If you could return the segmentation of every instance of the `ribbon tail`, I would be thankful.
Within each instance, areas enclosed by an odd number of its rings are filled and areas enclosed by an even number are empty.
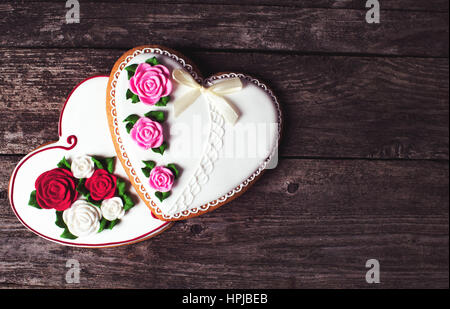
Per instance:
[[[173,103],[174,107],[175,118],[176,117],[177,117],[187,109],[190,105],[194,103],[196,99],[200,96],[201,93],[199,89],[193,89],[185,94],[179,98]]]
[[[222,115],[225,119],[228,122],[233,125],[236,123],[239,117],[239,110],[231,103],[226,100],[222,97],[213,93],[209,92],[207,96],[209,100],[212,100],[214,105],[217,109]]]

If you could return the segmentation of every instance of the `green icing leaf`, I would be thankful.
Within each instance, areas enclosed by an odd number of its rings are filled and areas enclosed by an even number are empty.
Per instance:
[[[142,171],[147,178],[149,177],[151,171],[156,165],[157,164],[153,161],[149,160],[147,161],[142,161],[145,165],[144,169],[143,167],[142,170]]]
[[[117,189],[118,195],[121,196],[125,193],[126,182],[118,178],[117,179],[116,185]]]
[[[161,123],[165,121],[165,116],[163,111],[151,111],[147,113],[146,112],[145,116],[153,120]]]
[[[155,105],[156,106],[166,106],[167,104],[170,100],[170,96],[166,96],[161,98],[160,99]]]
[[[128,122],[126,126],[127,133],[130,133],[132,129],[134,126],[135,125],[131,122]]]
[[[133,126],[140,118],[139,116],[135,114],[132,114],[128,116],[128,118],[127,116],[123,122],[129,122],[133,123]]]
[[[154,161],[150,160],[146,161],[141,161],[146,165],[144,166],[151,168],[149,169],[153,169],[156,165],[156,163]]]
[[[160,99],[162,103],[167,104],[170,100],[170,96],[166,96],[164,97],[163,97]]]
[[[63,211],[56,211],[56,217],[55,224],[59,227],[64,229],[63,233],[59,236],[62,238],[69,239],[75,239],[78,237],[70,233],[70,232],[68,228],[63,219]]]
[[[152,151],[156,153],[158,153],[162,155],[163,155],[164,152],[167,147],[167,144],[164,142],[160,147],[156,148],[152,148]]]
[[[62,238],[71,239],[75,239],[78,237],[76,236],[71,233],[70,232],[67,227],[66,227],[63,232],[60,236]]]
[[[104,230],[111,221],[106,220],[108,219],[102,218],[100,222],[100,226],[98,232],[99,233]]]
[[[116,219],[112,221],[111,220],[108,228],[111,230],[113,229],[116,224],[120,222],[120,219]]]
[[[135,94],[134,94],[131,99],[132,99],[132,102],[130,102],[134,104],[140,102],[139,96]]]
[[[84,179],[80,179],[76,188],[77,192],[79,192],[81,195],[86,196],[89,194],[89,191],[86,189],[84,183],[85,185],[85,179],[83,178]]]
[[[111,157],[109,158],[105,158],[104,160],[106,165],[106,169],[108,172],[112,174],[114,171],[114,161],[115,157]]]
[[[127,99],[127,100],[131,99],[131,103],[135,103],[139,102],[139,96],[131,91],[131,89],[127,89],[127,91],[125,95]]]
[[[91,158],[95,165],[98,169],[104,169],[103,163],[102,163],[100,158],[92,157]]]
[[[91,157],[91,158],[95,165],[98,169],[102,169],[106,170],[110,173],[113,173],[114,171],[114,163],[115,157],[102,158],[100,157]]]
[[[64,229],[67,228],[67,227],[64,221],[63,220],[63,211],[56,211],[56,219],[55,224],[59,227]]]
[[[153,57],[148,59],[145,61],[145,62],[152,65],[152,66],[154,65],[158,65],[159,63],[159,61],[155,58],[157,57]]]
[[[134,206],[135,206],[134,202],[132,201],[131,197],[126,194],[123,194],[121,197],[123,201],[124,205],[123,204],[123,209],[126,211],[130,209]]]
[[[140,100],[139,101],[139,97],[138,95],[133,93],[129,88],[126,93],[126,100],[131,99],[131,100],[133,104],[139,102]]]
[[[132,98],[134,94],[130,89],[127,89],[126,94],[126,99],[132,99]]]
[[[176,166],[172,163],[170,164],[168,164],[167,167],[168,168],[172,171],[176,179],[177,177],[178,179],[179,173],[179,171]]]
[[[171,192],[170,191],[166,192],[163,192],[157,191],[156,190],[155,195],[161,202],[170,196]]]
[[[38,209],[42,209],[38,204],[36,198],[36,190],[33,190],[30,194],[30,196],[29,200],[28,205],[34,207]]]
[[[56,165],[60,168],[62,168],[66,169],[71,170],[71,164],[67,161],[65,157],[63,157],[63,159]]]
[[[128,79],[131,79],[132,75],[133,77],[138,66],[138,64],[133,64],[127,67],[125,67],[125,69],[128,73]]]
[[[126,67],[125,66],[125,70],[135,72],[136,68],[137,70],[138,64],[133,64],[131,65],[130,65]]]
[[[133,97],[134,93],[129,89],[127,89],[126,94],[126,99],[131,99]]]
[[[88,202],[93,205],[97,207],[100,207],[101,205],[101,201],[94,201],[91,197],[90,193],[88,193],[85,197]]]
[[[145,177],[149,178],[151,170],[149,167],[146,167],[141,169],[145,176]]]

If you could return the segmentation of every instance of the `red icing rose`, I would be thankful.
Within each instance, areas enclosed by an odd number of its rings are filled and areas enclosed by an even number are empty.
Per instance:
[[[71,171],[61,168],[55,168],[40,175],[35,182],[36,196],[36,200],[39,206],[44,209],[54,209],[58,211],[62,211],[70,207],[77,198],[78,194],[76,190],[76,181]]]
[[[90,178],[86,179],[85,186],[90,193],[91,198],[95,201],[98,201],[111,198],[115,196],[117,178],[113,175],[102,169],[97,169]]]

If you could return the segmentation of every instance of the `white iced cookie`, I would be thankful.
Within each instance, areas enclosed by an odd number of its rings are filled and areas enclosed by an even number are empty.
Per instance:
[[[91,157],[86,155],[85,155],[77,157],[73,160],[71,166],[71,170],[75,178],[81,179],[82,178],[87,178],[91,177],[94,172],[95,168],[94,163]]]
[[[100,221],[102,217],[101,210],[97,207],[90,204],[85,200],[78,200],[73,203],[71,207],[67,209],[63,212],[63,220],[66,224],[70,232],[74,235],[79,237],[88,235],[94,233],[98,231],[100,226]]]
[[[123,208],[123,203],[121,198],[119,197],[114,197],[112,198],[103,200],[101,204],[101,211],[104,218],[110,221],[116,220],[117,219],[121,219],[125,213],[125,211]]]

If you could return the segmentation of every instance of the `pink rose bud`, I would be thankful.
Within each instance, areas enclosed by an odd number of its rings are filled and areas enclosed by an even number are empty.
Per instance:
[[[146,117],[142,117],[134,125],[130,133],[131,137],[141,148],[145,149],[156,148],[161,146],[163,142],[163,129],[160,123],[152,120]]]
[[[130,80],[130,88],[132,92],[138,96],[141,102],[150,105],[156,104],[160,99],[162,97],[168,96],[172,90],[172,83],[170,80],[170,74],[168,69],[162,65],[158,65],[152,66],[147,63],[140,63],[137,68],[134,75]]]
[[[152,188],[158,191],[162,192],[166,192],[170,191],[173,185],[174,179],[175,178],[173,172],[168,168],[161,166],[156,166],[151,170],[149,178],[149,183]]]

